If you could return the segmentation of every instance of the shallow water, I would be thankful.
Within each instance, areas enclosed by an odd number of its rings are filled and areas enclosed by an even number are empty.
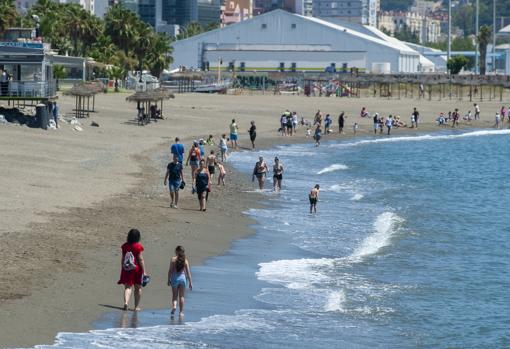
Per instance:
[[[510,308],[507,295],[510,288],[510,226],[508,213],[510,209],[510,158],[508,153],[510,130],[444,133],[411,137],[377,138],[325,143],[316,149],[311,144],[284,146],[265,151],[236,153],[228,160],[248,176],[259,154],[271,160],[276,154],[285,164],[284,189],[279,195],[266,190],[267,207],[246,212],[257,220],[255,236],[235,242],[227,255],[209,259],[203,266],[194,269],[195,290],[188,297],[189,306],[185,322],[171,321],[167,310],[146,311],[138,315],[111,313],[96,324],[100,330],[82,334],[59,334],[55,347],[70,348],[287,348],[510,348]],[[322,187],[317,215],[308,215],[307,193],[316,182]]]

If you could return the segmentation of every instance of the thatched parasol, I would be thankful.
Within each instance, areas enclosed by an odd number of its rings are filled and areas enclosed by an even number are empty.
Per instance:
[[[83,82],[77,83],[69,90],[64,92],[65,95],[75,96],[76,100],[76,107],[75,109],[76,117],[82,117],[89,116],[91,112],[95,112],[95,95],[100,92],[103,91],[104,87],[103,83],[100,81],[92,81],[90,82]],[[92,109],[90,109],[90,100],[91,96],[93,100],[92,103]]]
[[[144,91],[138,91],[132,95],[127,97],[126,101],[130,102],[134,102],[138,103],[138,109],[140,106],[140,104],[143,105],[144,113],[148,115],[150,112],[150,104],[160,102],[161,119],[163,116],[163,100],[171,99],[175,98],[174,94],[168,90],[160,87],[156,89]]]

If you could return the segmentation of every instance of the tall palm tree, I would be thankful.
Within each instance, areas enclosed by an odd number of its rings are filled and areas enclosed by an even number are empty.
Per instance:
[[[480,27],[479,33],[477,39],[479,46],[480,54],[479,67],[480,75],[486,75],[486,63],[487,47],[490,42],[492,35],[492,31],[491,26],[484,25]]]
[[[152,75],[159,77],[164,69],[168,68],[170,64],[173,60],[171,56],[172,49],[170,39],[166,34],[159,33],[154,37],[153,44],[147,58],[148,64],[150,70]]]
[[[148,53],[151,49],[155,36],[153,30],[148,26],[144,23],[140,23],[136,26],[135,37],[136,45],[134,46],[133,51],[138,61],[138,69],[141,73],[144,67],[144,58]]]
[[[127,56],[129,53],[129,49],[135,46],[137,44],[134,40],[136,34],[135,30],[136,24],[140,21],[133,12],[124,8],[120,5],[113,5],[108,11],[105,16],[105,34],[109,35],[114,43],[121,49],[122,49]]]
[[[199,23],[195,22],[191,22],[187,25],[186,25],[183,31],[177,35],[177,39],[179,40],[188,38],[199,34],[204,32],[204,29]]]
[[[12,0],[0,0],[0,34],[4,34],[7,29],[15,24],[18,16],[15,6]]]

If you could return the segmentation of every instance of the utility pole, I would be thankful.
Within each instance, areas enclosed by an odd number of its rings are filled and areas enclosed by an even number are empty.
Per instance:
[[[479,29],[479,0],[476,1],[475,29],[476,43],[475,62],[475,73],[479,75],[479,45],[478,41]]]
[[[496,0],[493,0],[493,46],[492,51],[493,55],[492,60],[492,70],[495,75],[496,73],[496,58],[495,54],[496,50]]]
[[[447,62],[450,60],[451,56],[451,23],[452,25],[451,16],[451,11],[452,9],[451,0],[449,0],[448,3],[448,41],[447,58]]]

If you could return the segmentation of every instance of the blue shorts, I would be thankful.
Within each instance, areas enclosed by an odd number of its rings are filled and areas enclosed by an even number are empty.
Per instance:
[[[169,191],[172,192],[178,192],[180,188],[181,182],[183,181],[179,180],[169,180],[169,184],[168,182],[169,187]]]
[[[237,141],[238,137],[238,136],[237,134],[231,133],[230,135],[230,139],[233,141]]]
[[[190,166],[193,167],[199,167],[199,160],[190,160],[189,163]]]
[[[171,284],[172,288],[178,288],[179,286],[183,286],[185,289],[187,285],[187,280],[184,272],[182,272],[178,274],[173,274],[171,281]]]

